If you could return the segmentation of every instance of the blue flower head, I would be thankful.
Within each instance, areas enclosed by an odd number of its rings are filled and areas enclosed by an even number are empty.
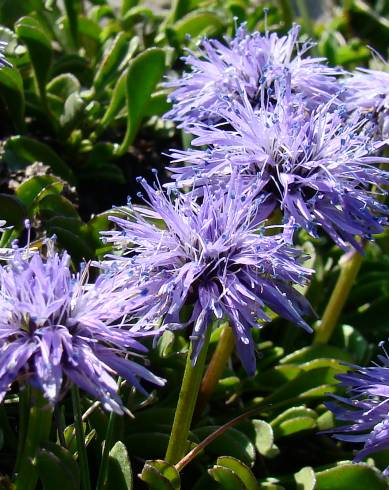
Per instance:
[[[215,125],[193,124],[190,131],[197,137],[191,143],[202,148],[183,151],[176,150],[171,154],[174,165],[170,168],[177,186],[195,186],[201,194],[202,185],[216,184],[221,180],[227,182],[233,172],[239,172],[247,185],[251,186],[255,181],[258,193],[266,197],[269,213],[277,206],[282,210],[287,220],[291,219],[316,237],[318,228],[322,229],[341,247],[346,249],[351,244],[359,250],[358,236],[369,238],[373,234],[382,232],[388,209],[376,197],[380,194],[385,194],[384,185],[389,182],[389,173],[379,168],[379,164],[389,162],[388,158],[381,157],[377,154],[385,145],[384,141],[372,141],[370,120],[356,113],[346,121],[344,109],[330,110],[330,103],[319,106],[314,110],[308,112],[286,94],[275,105],[269,104],[254,109],[246,96],[242,102],[234,101],[219,110],[224,122]]]
[[[291,248],[285,235],[267,236],[260,232],[261,211],[262,201],[256,197],[255,192],[244,192],[240,178],[232,178],[227,189],[204,188],[202,199],[195,199],[190,195],[179,193],[169,198],[161,189],[155,189],[142,181],[148,206],[134,206],[128,209],[128,218],[111,217],[120,230],[105,233],[106,238],[124,251],[124,256],[117,259],[120,267],[125,269],[130,286],[138,293],[132,302],[131,314],[139,318],[138,329],[153,325],[174,329],[190,326],[193,343],[193,361],[195,362],[202,347],[204,335],[212,319],[227,319],[233,330],[238,354],[246,370],[251,374],[255,371],[255,349],[250,329],[261,326],[259,322],[269,320],[264,307],[268,307],[278,314],[311,332],[301,315],[310,311],[307,301],[291,285],[304,283],[311,272],[298,264],[299,252]],[[183,308],[190,305],[193,309],[188,321],[182,319]]]
[[[340,385],[347,389],[348,397],[343,397],[331,394],[337,403],[329,402],[325,404],[333,412],[337,420],[347,422],[347,424],[325,432],[334,434],[335,439],[348,442],[363,443],[363,447],[357,454],[354,461],[359,462],[371,454],[389,448],[389,357],[384,349],[385,355],[379,355],[380,364],[370,367],[352,366],[354,370],[336,377],[341,381]],[[384,476],[389,476],[389,465],[384,472]]]
[[[379,130],[378,137],[385,138],[389,138],[389,64],[384,62],[384,71],[361,68],[356,71],[352,76],[345,79],[344,84],[346,89],[345,96],[345,102],[349,111],[362,111],[372,115],[377,122]]]
[[[53,243],[49,242],[46,256],[36,252],[26,254],[24,249],[15,250],[15,256],[5,265],[0,267],[0,402],[13,382],[28,383],[39,389],[50,403],[56,403],[70,383],[74,383],[101,402],[106,409],[122,414],[125,409],[117,393],[118,387],[113,375],[118,374],[140,390],[139,378],[159,385],[164,384],[162,380],[151,373],[144,367],[130,358],[132,353],[146,351],[145,347],[137,340],[142,333],[132,331],[125,323],[127,305],[131,294],[127,289],[116,286],[115,279],[107,275],[101,274],[95,284],[87,284],[88,266],[82,274],[72,275],[69,266],[69,256],[65,253],[61,256],[54,251]]]
[[[249,33],[245,25],[241,25],[233,39],[226,39],[226,44],[214,39],[202,39],[197,53],[190,52],[185,61],[190,70],[180,78],[168,82],[166,86],[175,88],[170,97],[174,107],[166,116],[180,123],[182,127],[189,130],[193,122],[208,122],[220,119],[219,109],[225,107],[227,100],[241,100],[244,93],[254,108],[265,98],[275,98],[274,82],[281,86],[290,81],[292,91],[306,107],[312,108],[333,98],[341,90],[337,77],[342,71],[327,66],[324,58],[313,58],[306,55],[313,43],[300,43],[299,38],[300,26],[294,25],[287,35],[281,37],[274,33],[267,32],[263,35],[258,32]]]

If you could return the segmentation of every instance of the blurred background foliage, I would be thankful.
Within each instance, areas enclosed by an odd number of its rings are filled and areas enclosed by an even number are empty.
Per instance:
[[[379,56],[372,57],[372,49],[386,60],[389,41],[389,1],[356,0],[309,2],[234,0],[174,0],[170,2],[55,0],[0,0],[0,40],[8,42],[6,56],[13,66],[0,69],[0,218],[15,226],[12,236],[19,235],[28,216],[38,236],[57,234],[59,245],[69,251],[75,263],[101,256],[106,250],[99,237],[99,231],[109,228],[108,214],[119,213],[129,194],[136,199],[138,174],[152,179],[151,168],[158,168],[161,182],[167,181],[165,152],[183,146],[188,138],[161,116],[168,110],[167,92],[161,85],[166,76],[178,76],[184,67],[180,57],[204,35],[213,36],[233,35],[237,24],[246,22],[250,30],[265,30],[264,9],[268,9],[267,29],[284,34],[295,21],[301,23],[303,36],[318,40],[312,54],[327,57],[330,63],[351,70],[358,66],[380,67]],[[257,335],[259,354],[256,376],[249,380],[233,361],[220,380],[216,393],[204,416],[198,418],[190,439],[195,443],[235,416],[258,406],[257,415],[229,429],[200,455],[182,474],[182,488],[197,490],[218,488],[251,490],[258,489],[376,490],[389,487],[372,465],[341,463],[352,458],[352,448],[316,433],[333,425],[333,418],[323,405],[327,393],[337,391],[335,375],[348,369],[341,362],[368,363],[377,340],[386,339],[389,326],[389,233],[384,234],[368,246],[361,271],[349,298],[335,336],[328,346],[309,346],[307,335],[277,317]],[[187,338],[166,332],[151,355],[152,368],[168,379],[167,387],[152,394],[146,401],[130,391],[127,402],[137,418],[116,423],[116,439],[125,443],[114,447],[109,470],[115,488],[143,488],[141,481],[132,477],[127,451],[135,474],[141,471],[145,459],[164,457],[188,346]],[[341,253],[324,239],[313,240],[301,232],[298,243],[311,255],[310,263],[318,272],[306,293],[320,316],[336,281]],[[73,428],[70,424],[65,431],[66,450],[45,449],[56,458],[41,458],[40,465],[43,489],[57,488],[58,475],[74,474],[61,488],[78,489],[79,480],[72,456],[75,452]],[[98,463],[100,445],[106,435],[107,415],[97,407],[85,422],[91,467]],[[152,489],[179,489],[175,469],[150,464],[143,470],[142,479]],[[2,425],[0,441],[0,472],[10,474],[14,440],[11,428]],[[380,469],[387,464],[388,454],[378,454],[373,463]],[[9,404],[6,411],[17,419],[16,405]],[[214,349],[220,330],[213,332],[210,353]],[[68,420],[65,403],[61,417]],[[87,398],[83,400],[85,411],[90,406]]]

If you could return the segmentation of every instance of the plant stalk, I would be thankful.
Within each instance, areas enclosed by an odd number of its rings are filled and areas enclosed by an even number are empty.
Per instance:
[[[235,342],[233,332],[227,322],[223,327],[217,346],[209,364],[201,384],[195,411],[196,416],[200,415],[203,411],[215,390],[216,386],[224,371],[235,346]]]
[[[81,409],[80,396],[78,387],[73,385],[71,389],[74,418],[75,430],[77,443],[79,464],[81,480],[81,490],[91,490],[88,459],[86,450]]]
[[[109,455],[109,453],[113,446],[113,441],[115,433],[116,419],[117,421],[118,415],[112,411],[109,416],[107,428],[103,448],[101,461],[98,476],[96,487],[96,490],[103,490],[106,481]],[[118,380],[119,387],[121,383],[121,377]]]
[[[14,490],[35,490],[38,480],[38,473],[35,460],[40,446],[44,442],[48,440],[51,427],[53,409],[49,406],[47,402],[43,397],[40,392],[33,390],[31,394],[31,406],[29,412],[28,423],[24,440],[19,441],[24,445],[18,464],[18,471],[15,483]]]
[[[197,360],[196,364],[192,366],[191,356],[192,352],[192,346],[189,350],[187,357],[185,369],[180,392],[172,428],[165,459],[170,464],[176,464],[182,457],[186,448],[189,431],[200,386],[203,374],[209,342],[211,331],[211,327],[209,326],[205,335],[203,346]]]
[[[363,257],[359,252],[353,251],[350,256],[344,256],[343,262],[340,266],[340,273],[336,284],[329,301],[326,307],[321,321],[314,335],[314,344],[326,344],[330,339],[337,324],[350,292],[361,265]]]

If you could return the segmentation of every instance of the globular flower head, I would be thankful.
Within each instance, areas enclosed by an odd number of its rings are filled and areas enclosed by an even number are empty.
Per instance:
[[[122,414],[124,408],[117,394],[118,387],[113,375],[118,374],[140,390],[139,378],[161,385],[162,381],[132,359],[126,359],[127,354],[146,351],[136,338],[142,335],[132,332],[124,323],[130,291],[115,286],[115,279],[107,275],[101,275],[93,285],[85,282],[88,270],[74,276],[69,269],[69,256],[65,253],[61,256],[54,251],[53,244],[49,242],[46,257],[38,253],[25,254],[23,249],[17,250],[13,259],[4,266],[0,266],[0,401],[4,397],[13,382],[28,383],[39,389],[50,403],[56,403],[69,383],[74,383],[101,402],[105,408]]]
[[[344,83],[346,90],[344,98],[347,108],[351,111],[363,111],[371,114],[377,121],[383,138],[389,138],[389,66],[386,62],[385,67],[386,71],[359,68],[352,76],[345,79]]]
[[[234,102],[219,111],[225,122],[215,126],[203,124],[192,125],[191,132],[197,136],[191,143],[195,146],[208,146],[208,149],[177,151],[172,152],[172,160],[179,165],[185,162],[185,166],[172,166],[173,176],[178,186],[191,185],[200,188],[206,183],[215,183],[222,179],[228,179],[232,172],[238,171],[249,186],[255,181],[259,192],[266,197],[270,212],[276,205],[281,208],[287,220],[292,219],[316,237],[318,226],[326,231],[339,246],[346,249],[350,244],[359,249],[355,236],[368,237],[383,230],[384,218],[387,208],[377,200],[377,194],[384,193],[383,186],[389,179],[389,174],[379,168],[379,163],[389,161],[389,159],[377,157],[377,152],[384,146],[384,142],[371,142],[370,121],[356,114],[346,122],[347,111],[343,107],[331,112],[327,103],[308,113],[303,106],[296,106],[292,100],[286,96],[273,105],[254,110],[246,97],[243,103]]]
[[[118,259],[121,266],[125,268],[138,293],[132,304],[132,314],[140,319],[137,325],[143,326],[163,323],[163,327],[173,329],[190,326],[193,345],[193,362],[201,350],[205,333],[212,319],[227,319],[233,330],[238,354],[246,370],[251,374],[255,371],[255,351],[250,329],[269,319],[265,311],[265,306],[309,331],[311,330],[300,315],[310,310],[307,301],[292,287],[292,283],[301,284],[305,282],[309,272],[298,263],[299,252],[289,246],[284,235],[266,236],[258,231],[260,219],[261,203],[254,193],[243,195],[240,179],[232,179],[228,191],[205,188],[201,201],[182,194],[169,198],[160,190],[152,188],[143,180],[142,184],[147,194],[148,207],[134,206],[128,210],[128,219],[111,217],[121,230],[104,233],[106,238],[124,250],[124,256]],[[193,306],[192,314],[187,322],[183,320],[182,313],[185,306]]]
[[[166,116],[180,123],[188,131],[192,122],[209,122],[220,118],[219,109],[224,107],[227,100],[242,100],[242,93],[246,94],[252,106],[256,107],[264,98],[273,98],[277,95],[274,89],[275,81],[281,86],[290,80],[292,93],[297,95],[301,103],[310,108],[334,98],[340,89],[337,78],[341,71],[327,66],[324,58],[313,58],[305,55],[313,44],[299,42],[299,26],[295,25],[286,35],[280,37],[276,34],[267,32],[263,35],[258,32],[249,33],[243,24],[237,31],[235,38],[228,40],[224,44],[214,39],[204,39],[200,44],[198,53],[190,52],[185,61],[190,70],[181,78],[170,81],[166,86],[175,88],[170,97],[174,107]]]
[[[372,453],[389,448],[389,359],[385,350],[385,355],[378,356],[381,364],[370,367],[363,367],[353,366],[354,370],[338,376],[341,385],[347,389],[348,397],[343,397],[331,394],[337,403],[329,402],[325,404],[333,412],[337,420],[347,422],[347,424],[326,432],[334,434],[335,439],[348,442],[363,443],[363,448],[356,454],[355,462],[359,462]],[[389,476],[389,465],[384,472],[385,476]]]

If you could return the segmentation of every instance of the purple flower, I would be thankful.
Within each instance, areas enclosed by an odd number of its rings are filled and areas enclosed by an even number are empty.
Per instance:
[[[208,146],[207,150],[202,149],[172,152],[172,160],[177,164],[185,162],[185,166],[171,168],[177,186],[191,185],[199,188],[208,183],[218,183],[220,179],[228,180],[232,172],[238,171],[249,186],[256,182],[258,192],[265,196],[271,212],[277,205],[281,208],[287,220],[292,219],[316,237],[318,226],[326,231],[340,247],[347,248],[350,243],[356,248],[361,248],[354,236],[369,237],[373,234],[382,232],[385,219],[380,216],[387,213],[387,208],[376,199],[376,195],[385,192],[381,186],[389,182],[389,173],[380,169],[378,164],[389,160],[375,155],[385,142],[371,142],[370,121],[356,114],[346,121],[344,108],[331,112],[327,103],[308,113],[303,106],[296,106],[287,95],[274,106],[254,110],[246,97],[242,103],[235,102],[227,105],[220,113],[225,122],[215,126],[203,124],[193,125],[191,131],[197,137],[191,142],[195,146]]]
[[[346,88],[345,97],[345,102],[349,110],[365,111],[371,114],[377,121],[383,138],[389,138],[389,64],[385,63],[385,67],[387,71],[383,71],[360,68],[351,77],[344,79],[344,84]]]
[[[143,180],[142,184],[147,194],[148,207],[134,206],[128,209],[128,219],[110,217],[122,230],[105,233],[106,239],[114,243],[125,254],[118,259],[119,268],[124,266],[128,276],[138,293],[132,304],[132,315],[139,317],[138,326],[154,325],[172,329],[192,326],[191,337],[193,344],[193,363],[201,350],[205,333],[212,319],[228,319],[234,332],[237,352],[246,370],[251,374],[255,371],[255,349],[250,330],[260,326],[260,321],[270,320],[264,309],[268,307],[278,314],[309,331],[310,327],[301,318],[302,313],[311,311],[307,301],[292,287],[292,283],[303,284],[310,272],[298,264],[299,252],[289,246],[285,235],[264,236],[259,226],[262,202],[252,193],[243,194],[240,179],[232,179],[228,191],[205,188],[202,199],[197,201],[181,193],[170,199],[160,190],[155,190]],[[188,321],[182,320],[183,308],[192,305],[193,309]]]
[[[338,403],[327,402],[327,406],[334,414],[337,420],[346,422],[350,424],[338,427],[325,433],[333,433],[336,439],[349,442],[364,443],[363,447],[357,454],[354,461],[359,462],[372,453],[389,448],[389,359],[385,350],[385,356],[380,354],[379,359],[382,365],[376,365],[372,367],[364,367],[352,366],[356,370],[337,376],[341,382],[340,386],[346,387],[349,398],[330,394]],[[384,475],[389,477],[389,466],[384,470]]]
[[[319,104],[333,99],[340,89],[336,76],[340,74],[341,70],[329,67],[325,63],[325,58],[313,58],[304,56],[313,43],[299,43],[300,27],[296,25],[284,36],[280,37],[276,34],[267,32],[263,36],[259,32],[249,33],[243,24],[238,30],[235,38],[228,40],[224,44],[214,39],[205,39],[201,41],[198,54],[191,52],[185,59],[186,65],[192,69],[181,78],[169,81],[166,86],[175,88],[170,97],[174,107],[167,113],[167,117],[181,123],[182,127],[190,130],[190,123],[202,121],[207,122],[220,119],[219,109],[225,107],[227,100],[242,100],[242,93],[246,94],[254,108],[266,97],[273,98],[277,96],[274,90],[274,82],[284,83],[290,80],[292,92],[297,95],[303,104],[309,107],[315,107]]]
[[[4,397],[13,382],[28,383],[41,390],[48,402],[56,403],[69,383],[74,383],[100,401],[106,409],[121,413],[125,410],[117,393],[118,386],[112,375],[119,375],[141,390],[139,378],[160,385],[164,382],[138,363],[125,357],[134,351],[143,352],[147,350],[136,340],[141,334],[132,331],[124,322],[128,302],[131,296],[130,290],[116,287],[115,279],[107,275],[100,275],[95,284],[87,284],[88,267],[82,274],[72,275],[69,268],[69,256],[65,253],[61,256],[54,252],[53,244],[49,242],[46,258],[36,252],[26,258],[20,249],[16,251],[14,259],[0,269],[0,401]]]

